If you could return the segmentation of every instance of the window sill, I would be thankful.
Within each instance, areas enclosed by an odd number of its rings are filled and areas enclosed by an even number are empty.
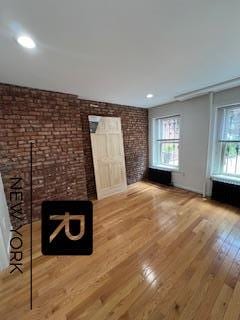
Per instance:
[[[223,182],[231,184],[240,185],[240,178],[231,176],[221,175],[213,175],[212,174],[211,179],[215,181]]]
[[[173,167],[161,165],[152,165],[151,168],[156,169],[168,171],[175,172],[180,172],[178,167]]]

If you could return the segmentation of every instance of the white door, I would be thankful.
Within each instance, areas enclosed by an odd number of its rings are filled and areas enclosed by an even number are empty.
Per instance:
[[[11,226],[9,214],[5,195],[1,176],[0,174],[0,270],[6,268],[9,264],[9,247],[11,235]]]
[[[89,116],[90,131],[94,166],[95,178],[97,194],[98,199],[100,199],[126,190],[127,186],[126,179],[126,174],[123,141],[121,126],[121,119],[117,117],[109,117]]]

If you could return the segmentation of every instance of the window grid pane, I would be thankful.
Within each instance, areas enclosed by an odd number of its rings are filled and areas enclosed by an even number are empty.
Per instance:
[[[175,117],[171,118],[169,118],[161,119],[161,128],[162,130],[160,139],[174,139],[178,140],[179,138],[179,118]]]
[[[221,172],[222,174],[235,175],[240,175],[240,143],[222,142],[221,143]]]
[[[236,108],[232,109],[226,109],[225,112],[225,117],[223,133],[223,140],[240,140],[240,108]]]
[[[160,164],[167,166],[172,166],[177,167],[179,164],[179,143],[177,142],[175,143],[159,142],[160,156]]]

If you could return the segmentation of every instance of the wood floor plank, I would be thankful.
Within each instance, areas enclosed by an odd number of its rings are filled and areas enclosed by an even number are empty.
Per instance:
[[[229,303],[224,318],[224,320],[238,320],[240,315],[240,298],[239,300],[240,294],[240,281],[238,281],[235,288],[233,293],[232,298]]]
[[[230,301],[232,296],[233,290],[232,288],[225,284],[224,284],[213,307],[210,315],[210,319],[213,320],[222,320],[224,317],[228,305]]]
[[[204,200],[198,194],[171,187],[163,187],[145,182],[139,182],[128,187],[128,191],[99,201],[94,201],[94,252],[92,256],[42,256],[41,251],[41,222],[33,222],[33,310],[29,311],[29,275],[30,269],[29,226],[24,226],[22,230],[24,243],[24,275],[12,274],[7,270],[0,273],[0,319],[7,320],[41,320],[45,319],[58,320],[167,320],[175,319],[188,320],[217,320],[234,320],[240,317],[239,297],[240,293],[240,210],[208,200]]]

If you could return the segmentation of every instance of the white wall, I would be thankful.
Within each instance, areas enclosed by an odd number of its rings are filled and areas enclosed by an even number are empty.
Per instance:
[[[237,88],[230,89],[215,93],[214,96],[213,103],[214,107],[219,107],[221,106],[233,104],[240,103],[240,87],[235,87]]]
[[[173,172],[173,185],[197,192],[202,193],[206,190],[207,194],[211,195],[211,183],[209,178],[206,178],[206,170],[207,172],[207,176],[211,174],[211,168],[212,150],[214,147],[214,123],[217,108],[223,106],[240,103],[240,87],[226,90],[212,94],[212,106],[211,103],[211,94],[181,102],[174,102],[149,109],[149,162],[149,166],[152,167],[152,146],[153,142],[152,127],[153,119],[156,118],[175,115],[181,115],[181,130],[180,161],[180,165],[179,172]]]
[[[187,189],[202,193],[205,179],[206,165],[208,142],[209,120],[210,116],[209,101],[209,95],[200,97],[183,102],[176,102],[149,109],[149,132],[150,142],[149,146],[150,150],[150,167],[152,163],[152,141],[153,137],[152,132],[152,123],[154,118],[175,115],[181,115],[181,128],[180,126],[181,133],[180,152],[179,156],[180,160],[180,165],[179,172],[173,172],[173,181],[174,185]]]
[[[6,268],[9,264],[9,246],[11,234],[11,226],[8,209],[5,195],[2,181],[1,174],[0,175],[0,270]]]

